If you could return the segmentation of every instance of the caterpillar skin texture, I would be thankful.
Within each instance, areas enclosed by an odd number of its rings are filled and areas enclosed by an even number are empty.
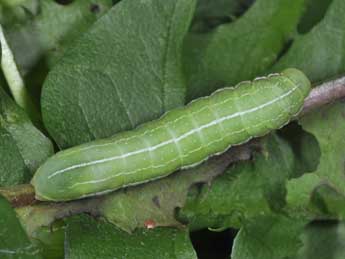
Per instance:
[[[232,88],[225,88],[217,91],[210,96],[196,100],[184,107],[170,111],[157,120],[146,123],[131,131],[124,132],[107,139],[94,141],[59,152],[46,161],[38,170],[31,181],[36,193],[36,198],[40,200],[63,201],[78,199],[89,196],[97,195],[112,191],[122,187],[138,184],[166,176],[175,171],[198,164],[211,156],[226,151],[230,146],[246,142],[251,138],[263,135],[274,129],[280,128],[299,112],[310,89],[310,83],[306,76],[300,71],[295,69],[287,69],[281,73],[262,78],[258,78],[251,82],[243,82]]]

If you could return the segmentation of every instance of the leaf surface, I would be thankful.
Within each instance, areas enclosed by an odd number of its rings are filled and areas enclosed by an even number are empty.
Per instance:
[[[43,118],[48,130],[60,147],[64,148],[93,140],[110,136],[117,132],[133,128],[139,124],[156,118],[165,111],[183,104],[185,93],[185,83],[182,75],[181,62],[181,50],[183,38],[188,29],[195,4],[195,0],[177,0],[164,2],[156,0],[137,1],[133,0],[125,0],[116,5],[105,15],[95,23],[89,31],[76,41],[50,73],[44,85],[42,100]]]
[[[108,259],[113,258],[150,259],[154,258],[169,259],[188,259],[197,258],[189,239],[188,232],[183,230],[164,228],[160,228],[145,230],[146,229],[139,230],[131,234],[119,230],[109,223],[97,221],[86,215],[74,216],[67,220],[67,224],[65,246],[65,256],[72,259],[77,258],[97,258]]]
[[[208,94],[225,85],[234,85],[243,80],[250,80],[259,75],[269,68],[276,59],[290,35],[294,30],[302,12],[305,0],[257,0],[242,17],[232,23],[219,26],[208,34],[190,34],[186,40],[184,55],[184,60],[185,70],[188,80],[188,100]]]
[[[24,111],[14,103],[14,102],[5,92],[0,85],[0,186],[8,186],[28,182],[33,174],[40,164],[44,162],[47,158],[53,154],[53,146],[50,140],[41,133],[38,129],[34,127]]]
[[[0,196],[0,251],[0,258],[7,259],[13,258],[26,259],[39,259],[41,258],[39,249],[32,244],[26,234],[17,218],[15,213],[11,206],[6,199]]]

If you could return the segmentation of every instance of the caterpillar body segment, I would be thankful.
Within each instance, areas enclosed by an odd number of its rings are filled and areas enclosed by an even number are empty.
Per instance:
[[[159,119],[142,125],[133,130],[121,133],[107,139],[94,141],[59,152],[44,163],[35,174],[32,183],[35,189],[37,199],[43,200],[62,201],[72,200],[105,193],[127,186],[142,183],[166,176],[177,170],[193,166],[200,163],[213,155],[222,153],[232,146],[248,141],[250,138],[263,135],[286,124],[289,120],[299,112],[310,89],[310,83],[306,76],[300,71],[295,69],[287,69],[281,73],[239,84],[235,87],[218,90],[210,96],[198,99],[184,107],[169,111]]]

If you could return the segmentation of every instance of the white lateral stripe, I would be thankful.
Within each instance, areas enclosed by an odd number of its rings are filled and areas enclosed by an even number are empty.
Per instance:
[[[237,112],[233,114],[223,117],[194,129],[182,135],[175,139],[170,139],[152,147],[140,149],[138,150],[121,155],[93,161],[79,164],[75,165],[59,170],[48,176],[48,180],[62,173],[75,169],[88,166],[107,162],[128,157],[149,151],[155,150],[170,143],[177,142],[201,130],[212,126],[227,120],[250,113],[254,112],[270,105],[288,96],[298,88],[296,85],[295,87],[288,91],[284,94],[270,101],[258,106],[241,112]]]

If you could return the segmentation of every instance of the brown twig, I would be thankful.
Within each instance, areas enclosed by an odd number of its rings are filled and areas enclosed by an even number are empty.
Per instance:
[[[299,116],[303,116],[304,114],[309,112],[312,110],[322,106],[338,100],[341,99],[345,98],[345,76],[335,80],[326,82],[312,89],[312,90],[306,99],[303,107],[302,111]]]
[[[317,108],[335,101],[345,98],[345,77],[342,77],[335,80],[326,82],[312,89],[309,95],[306,99],[302,110],[298,117],[302,116],[307,113]],[[7,198],[9,200],[13,207],[21,207],[33,204],[33,203],[37,202],[34,197],[35,195],[34,190],[31,185],[27,184],[28,185],[22,185],[4,188],[0,188],[0,194]],[[253,152],[255,144],[255,140],[243,145],[236,146],[231,149],[220,156],[220,161],[225,161],[226,159],[221,158],[225,158],[230,160],[224,163],[228,164],[241,160],[248,160]]]

